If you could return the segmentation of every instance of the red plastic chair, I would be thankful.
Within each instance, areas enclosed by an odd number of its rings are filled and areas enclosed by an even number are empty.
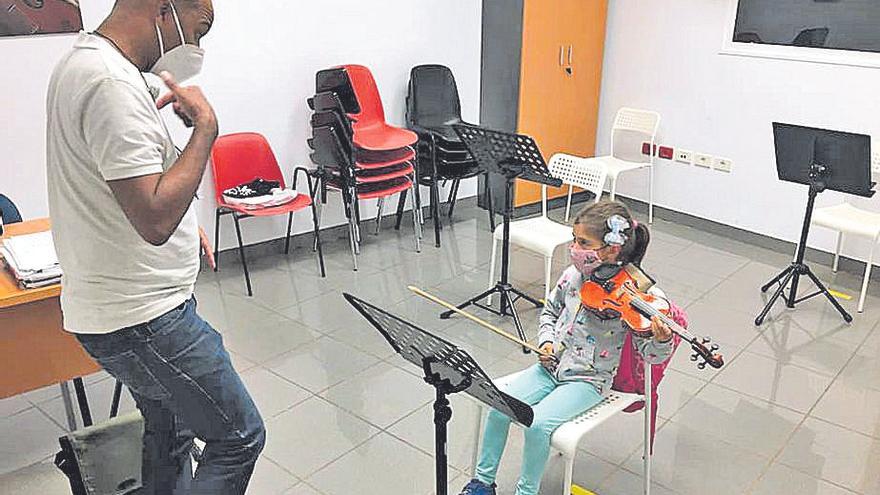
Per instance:
[[[221,136],[215,142],[211,154],[217,206],[215,218],[215,257],[217,264],[215,271],[219,269],[219,258],[216,252],[219,248],[220,220],[223,215],[232,215],[235,224],[240,256],[243,266],[249,296],[253,295],[241,234],[240,219],[288,214],[288,225],[285,246],[285,254],[289,254],[290,238],[294,213],[311,206],[314,229],[315,242],[322,277],[326,276],[320,240],[316,209],[311,197],[313,193],[312,185],[307,169],[301,167],[294,170],[293,189],[296,189],[297,176],[301,171],[308,181],[310,194],[299,193],[294,200],[282,205],[259,209],[248,209],[240,205],[228,204],[223,197],[223,191],[259,178],[268,181],[278,181],[281,187],[285,187],[284,178],[275,156],[266,138],[259,133],[239,133]]]
[[[381,99],[374,79],[369,69],[360,65],[347,65],[343,66],[347,73],[361,109],[359,114],[351,114],[356,120],[353,125],[355,145],[365,150],[376,151],[393,150],[413,146],[418,141],[418,137],[414,132],[387,124]]]

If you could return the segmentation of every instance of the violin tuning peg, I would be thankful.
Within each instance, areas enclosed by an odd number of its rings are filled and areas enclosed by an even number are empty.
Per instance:
[[[699,356],[698,354],[693,354],[690,356],[690,360],[694,362],[696,362]]]
[[[711,347],[711,351],[714,351],[712,352],[719,350],[720,347],[716,344],[712,344]]]
[[[697,365],[698,369],[702,370],[705,369],[706,365],[706,363],[704,362],[702,362]]]
[[[702,339],[702,343],[705,344],[707,344],[711,342],[711,338],[709,337],[703,337]]]

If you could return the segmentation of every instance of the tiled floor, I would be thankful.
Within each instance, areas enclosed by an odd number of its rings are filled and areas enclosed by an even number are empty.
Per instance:
[[[200,313],[222,333],[237,367],[266,419],[269,440],[248,493],[341,495],[353,492],[433,494],[432,390],[422,381],[418,370],[396,356],[377,332],[342,301],[341,292],[350,292],[437,332],[467,349],[493,375],[507,374],[534,362],[514,345],[464,320],[437,320],[438,309],[405,289],[411,283],[455,302],[486,288],[491,239],[483,212],[462,205],[453,226],[443,229],[443,249],[435,249],[428,229],[422,254],[414,253],[410,232],[387,229],[379,236],[365,235],[360,272],[352,273],[346,242],[327,241],[328,278],[318,279],[313,255],[305,251],[253,260],[254,298],[246,298],[240,268],[231,263],[219,273],[202,273],[197,292]],[[656,494],[880,494],[880,286],[870,293],[866,311],[847,327],[824,300],[811,300],[792,312],[778,307],[765,325],[757,329],[751,322],[765,299],[757,289],[792,257],[658,220],[645,266],[673,298],[688,309],[694,331],[711,335],[722,345],[728,365],[720,372],[696,369],[685,349],[679,349],[662,384],[654,472]],[[69,494],[63,478],[49,463],[64,424],[63,407],[56,386],[0,402],[0,494]],[[584,440],[575,468],[575,481],[601,495],[640,494],[641,415],[618,415]],[[475,436],[476,405],[455,395],[449,445],[450,488],[454,494],[466,482]],[[514,284],[542,297],[543,263],[538,257],[516,249],[511,262]],[[499,479],[500,493],[510,494],[518,471],[522,437],[513,433]],[[820,277],[837,290],[857,295],[860,276],[814,266]],[[103,374],[86,379],[95,411],[107,410],[113,382]],[[561,493],[562,461],[553,457],[541,493]],[[523,304],[520,310],[532,336],[538,311]],[[482,313],[486,319],[510,329],[511,321]],[[565,266],[565,252],[559,249],[555,269]],[[843,304],[854,311],[854,300]],[[128,397],[123,408],[134,407]]]

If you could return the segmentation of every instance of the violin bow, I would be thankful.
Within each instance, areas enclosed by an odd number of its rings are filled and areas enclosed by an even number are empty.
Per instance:
[[[539,348],[532,344],[522,340],[515,336],[469,313],[464,311],[453,305],[433,295],[414,286],[408,286],[408,289],[416,294],[460,315],[465,317],[505,338],[531,350],[541,355],[552,357],[554,355],[545,353]]]

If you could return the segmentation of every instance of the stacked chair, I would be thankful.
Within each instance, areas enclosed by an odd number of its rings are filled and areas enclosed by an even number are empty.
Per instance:
[[[407,126],[418,134],[419,183],[430,188],[430,203],[434,226],[436,247],[440,247],[439,181],[451,181],[451,187],[447,201],[449,205],[448,216],[452,216],[456,197],[461,180],[474,177],[486,173],[477,164],[453,129],[454,124],[470,125],[462,120],[460,100],[455,80],[450,69],[442,65],[420,65],[411,69],[407,99]],[[488,177],[485,182],[491,229],[495,228]]]
[[[316,77],[316,95],[307,101],[314,112],[311,117],[312,136],[307,142],[313,151],[310,156],[317,169],[311,174],[318,179],[312,193],[313,197],[320,193],[320,202],[325,205],[328,190],[340,191],[349,223],[349,237],[354,267],[356,271],[361,239],[359,201],[377,199],[376,231],[378,235],[386,197],[400,194],[397,212],[399,226],[407,191],[413,190],[412,200],[416,250],[420,252],[421,223],[417,181],[417,159],[415,146],[419,138],[413,132],[386,124],[382,103],[373,76],[367,68],[359,65],[347,65],[319,71]]]

